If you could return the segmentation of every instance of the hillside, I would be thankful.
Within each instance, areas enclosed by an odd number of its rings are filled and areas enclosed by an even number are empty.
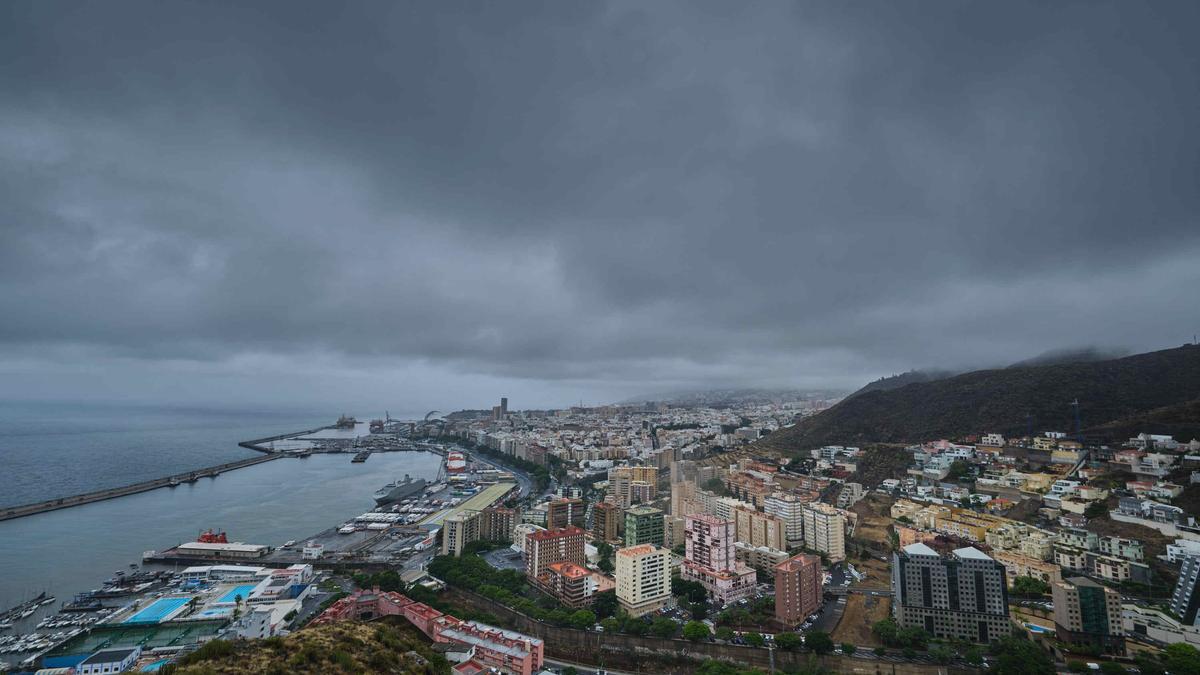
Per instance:
[[[792,427],[775,432],[758,443],[760,447],[783,451],[808,449],[831,443],[859,445],[876,442],[912,442],[977,433],[995,432],[1011,436],[1025,433],[1031,414],[1035,430],[1074,430],[1072,401],[1078,399],[1083,427],[1107,438],[1127,438],[1126,425],[1107,425],[1170,406],[1172,411],[1158,414],[1189,416],[1196,410],[1182,405],[1200,398],[1200,346],[1187,346],[1110,360],[976,371],[929,382],[916,382],[896,389],[870,391],[852,397]]]
[[[873,391],[887,391],[900,388],[910,384],[928,382],[945,378],[954,375],[949,371],[936,371],[914,370],[896,375],[881,378],[870,383],[851,394],[846,398],[852,398]]]
[[[450,670],[446,660],[432,651],[428,643],[415,629],[403,622],[391,623],[386,620],[369,624],[349,622],[303,629],[285,637],[243,642],[214,641],[185,657],[179,665],[168,666],[161,672],[171,675],[324,675],[331,673],[429,675],[449,674]]]

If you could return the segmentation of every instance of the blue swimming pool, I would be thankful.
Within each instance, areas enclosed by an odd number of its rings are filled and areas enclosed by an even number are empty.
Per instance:
[[[256,587],[256,583],[249,585],[240,585],[232,589],[219,598],[217,602],[222,603],[234,603],[237,596],[240,595],[243,601],[247,601],[251,591]]]
[[[163,598],[155,601],[151,604],[123,622],[127,624],[157,624],[177,610],[188,603],[189,598],[185,597],[177,598]]]

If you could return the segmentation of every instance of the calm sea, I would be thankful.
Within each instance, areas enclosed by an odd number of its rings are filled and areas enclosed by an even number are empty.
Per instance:
[[[0,523],[0,609],[45,590],[66,601],[75,593],[95,588],[115,571],[140,560],[142,552],[193,540],[199,531],[209,527],[227,530],[231,540],[276,545],[312,534],[372,508],[371,491],[404,474],[434,479],[441,459],[427,453],[390,453],[374,455],[366,463],[351,464],[347,455],[317,455],[304,459],[280,459],[182,485]],[[238,441],[319,426],[332,420],[294,412],[260,412],[140,407],[0,404],[0,504],[16,504],[131,482],[249,456],[251,452],[235,446]],[[41,612],[25,623],[35,624]]]

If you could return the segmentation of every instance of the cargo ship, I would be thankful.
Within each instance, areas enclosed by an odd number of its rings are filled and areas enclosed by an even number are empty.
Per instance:
[[[383,505],[398,501],[421,492],[426,486],[425,479],[413,479],[406,474],[404,481],[395,481],[384,486],[375,492],[373,496],[377,505]]]
[[[354,429],[358,421],[353,416],[347,416],[343,414],[343,415],[339,417],[334,426],[339,429]]]
[[[446,471],[451,474],[464,472],[466,468],[466,459],[462,452],[450,451],[447,455],[445,463]]]

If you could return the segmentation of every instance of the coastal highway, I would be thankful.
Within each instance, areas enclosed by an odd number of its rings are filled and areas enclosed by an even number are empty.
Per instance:
[[[519,488],[519,493],[518,498],[522,499],[531,495],[533,491],[533,480],[529,475],[520,470],[500,463],[485,456],[480,453],[472,453],[468,450],[463,451],[469,453],[472,460],[481,462],[489,465],[499,470],[511,472],[518,482]]]

